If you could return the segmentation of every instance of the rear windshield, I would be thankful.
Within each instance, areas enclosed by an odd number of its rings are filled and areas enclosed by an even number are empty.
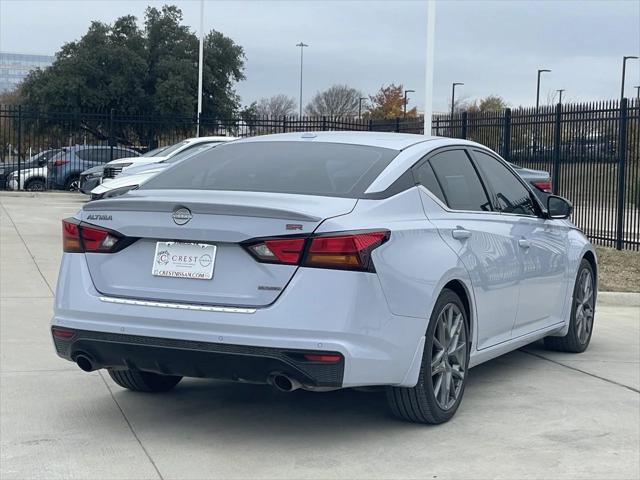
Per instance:
[[[396,150],[375,147],[327,143],[294,142],[262,142],[234,143],[220,146],[194,156],[148,181],[141,189],[180,189],[221,190],[286,193],[355,198],[362,196],[367,188],[397,154]]]

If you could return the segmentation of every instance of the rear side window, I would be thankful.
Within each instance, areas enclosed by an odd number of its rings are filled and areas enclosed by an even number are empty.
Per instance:
[[[446,199],[440,186],[437,180],[434,172],[429,162],[424,162],[423,164],[414,170],[414,177],[416,182],[423,186],[432,193],[444,203],[446,204]]]
[[[447,204],[451,209],[473,211],[491,211],[491,205],[476,171],[464,150],[449,150],[435,155],[429,160],[445,198]]]
[[[536,214],[534,205],[530,193],[509,169],[493,156],[474,149],[473,154],[480,168],[485,175],[490,188],[496,197],[497,207],[501,212],[514,214],[535,216]]]
[[[187,189],[268,192],[358,198],[399,152],[395,150],[375,147],[343,144],[292,141],[288,142],[258,142],[236,143],[219,146],[185,160],[177,167],[160,174],[144,184],[143,189]]]

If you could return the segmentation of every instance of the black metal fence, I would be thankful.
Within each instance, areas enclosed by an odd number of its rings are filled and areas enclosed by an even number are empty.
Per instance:
[[[573,220],[594,242],[612,247],[640,250],[640,101],[623,99],[618,101],[557,105],[552,107],[508,109],[500,112],[463,112],[453,115],[435,115],[432,120],[432,135],[469,139],[485,145],[499,153],[507,160],[524,167],[549,171],[552,177],[554,193],[567,197],[574,203]],[[193,117],[124,115],[113,112],[41,112],[18,106],[0,106],[0,187],[17,189],[74,188],[81,171],[116,158],[140,154],[160,146],[172,144],[197,134],[198,122]],[[342,130],[377,131],[423,134],[423,118],[368,119],[323,117],[244,118],[219,119],[206,117],[200,118],[199,135],[247,136],[287,132]]]

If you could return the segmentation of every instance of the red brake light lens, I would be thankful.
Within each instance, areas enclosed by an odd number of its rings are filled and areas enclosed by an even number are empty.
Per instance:
[[[53,163],[54,166],[62,166],[70,162],[70,160],[65,158],[62,158],[55,160]]]
[[[53,336],[58,338],[65,339],[69,339],[76,335],[74,330],[71,330],[57,327],[53,327],[52,332]]]
[[[552,182],[549,180],[545,181],[542,181],[534,182],[534,185],[541,190],[548,192],[552,190]]]
[[[300,258],[304,245],[306,239],[302,237],[292,238],[270,239],[255,244],[248,247],[257,259],[263,262],[272,263],[292,264],[294,265],[299,263]]]
[[[336,363],[341,361],[342,356],[338,354],[303,354],[304,358],[308,361],[314,362],[331,363]]]
[[[79,223],[74,219],[67,219],[62,221],[63,245],[63,251],[71,253],[78,253],[83,251],[80,239],[79,228]]]
[[[114,232],[97,226],[84,224],[73,218],[62,220],[63,230],[63,251],[70,253],[81,253],[85,252],[106,253],[110,253],[114,251],[122,237]]]

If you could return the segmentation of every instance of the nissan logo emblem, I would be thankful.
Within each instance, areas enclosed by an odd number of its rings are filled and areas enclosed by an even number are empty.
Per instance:
[[[193,217],[190,210],[184,207],[182,207],[175,210],[172,215],[173,221],[178,225],[184,225],[190,221]]]

